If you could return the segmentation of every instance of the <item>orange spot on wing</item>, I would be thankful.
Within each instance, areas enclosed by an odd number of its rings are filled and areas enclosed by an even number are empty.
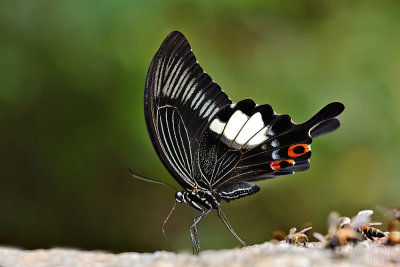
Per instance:
[[[292,160],[279,160],[277,161],[271,162],[270,164],[270,168],[273,170],[278,170],[282,168],[281,165],[282,162],[286,162],[290,164],[292,166],[294,165],[294,161]]]
[[[291,157],[297,157],[302,155],[310,151],[310,146],[306,144],[297,144],[289,147],[288,152],[288,156]],[[303,148],[303,152],[300,153],[296,153],[294,150],[299,147]]]

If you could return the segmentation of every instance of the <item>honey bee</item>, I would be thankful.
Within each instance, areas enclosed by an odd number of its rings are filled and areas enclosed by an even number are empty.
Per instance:
[[[363,234],[365,238],[372,240],[374,240],[374,238],[381,238],[386,236],[386,234],[382,231],[372,226],[380,225],[383,223],[379,222],[367,222],[369,221],[369,217],[373,214],[373,210],[363,210],[358,213],[357,216],[352,219],[351,219],[347,217],[341,217],[339,220],[339,228],[352,228]]]
[[[328,222],[327,220],[328,227],[328,231],[327,235],[323,236],[323,235],[317,232],[315,232],[314,231],[313,236],[321,242],[322,242],[323,246],[324,247],[328,248],[328,244],[330,241],[336,234],[338,230],[339,224],[339,213],[335,211],[332,211],[328,216]]]
[[[392,231],[394,232],[389,232],[388,237],[385,242],[385,243],[383,244],[392,246],[400,244],[400,232],[396,231]]]
[[[399,228],[400,222],[400,208],[397,208],[393,209],[393,219],[390,221],[388,229],[389,231],[388,237],[384,243],[386,245],[391,245],[391,246],[395,245],[400,244],[400,232],[395,230],[397,229],[395,228]]]
[[[348,228],[343,228],[345,229],[339,229],[331,236],[324,236],[321,234],[316,232],[312,235],[321,242],[322,242],[323,246],[323,247],[331,249],[335,249],[335,248],[344,246],[349,243],[355,243],[361,240],[362,240],[362,235],[358,232]]]
[[[285,240],[286,235],[283,231],[277,230],[273,232],[274,240],[281,241]]]
[[[336,247],[343,246],[349,243],[356,243],[362,240],[362,238],[361,234],[353,229],[347,228],[341,228],[343,229],[338,229],[334,236],[327,242],[326,247],[327,247],[331,249],[335,249]]]
[[[325,237],[319,233],[314,233],[314,237],[321,241],[326,248],[334,249],[345,245],[349,243],[356,243],[364,239],[363,238],[360,228],[366,226],[379,224],[377,223],[369,223],[370,217],[374,212],[371,210],[364,210],[359,212],[356,216],[351,219],[347,217],[341,217],[335,212],[330,214],[328,220],[328,233]]]
[[[400,208],[395,208],[394,210],[393,208],[392,214],[393,218],[392,219],[389,223],[388,228],[389,232],[395,231],[396,230],[400,230]]]
[[[287,235],[285,239],[287,243],[291,244],[300,245],[306,246],[307,241],[308,243],[308,236],[304,233],[308,231],[313,228],[311,227],[307,227],[298,232],[295,232],[298,230],[295,228],[291,228],[288,235]]]
[[[365,226],[369,224],[370,218],[372,216],[373,212],[372,210],[363,210],[359,212],[358,213],[358,214],[351,219],[348,217],[342,217],[338,218],[339,228],[351,228],[357,230],[362,226]],[[379,225],[382,223],[371,223],[371,225]]]

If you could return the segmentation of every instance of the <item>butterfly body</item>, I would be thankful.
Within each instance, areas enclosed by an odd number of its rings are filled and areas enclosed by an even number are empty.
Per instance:
[[[223,200],[227,202],[243,197],[253,194],[259,191],[260,189],[257,185],[248,183],[241,183],[230,186],[219,191],[216,191],[208,189],[200,189],[196,187],[192,190],[178,191],[175,196],[176,201],[185,203],[202,212],[205,209],[219,209],[221,205],[221,201]]]
[[[175,194],[176,202],[183,202],[201,212],[190,227],[194,253],[199,252],[199,245],[196,224],[213,209],[217,210],[219,216],[233,235],[244,245],[246,244],[236,235],[222,211],[221,206],[222,201],[228,202],[257,193],[261,188],[252,182],[291,174],[308,169],[311,152],[311,143],[313,138],[337,129],[340,124],[336,117],[345,109],[342,103],[334,102],[327,105],[305,123],[295,124],[288,115],[277,114],[269,104],[257,105],[251,98],[234,103],[199,65],[186,38],[179,32],[175,31],[168,35],[154,57],[148,72],[145,89],[144,105],[147,128],[155,150],[166,168],[183,189]]]
[[[176,195],[176,201],[185,203],[200,211],[202,211],[210,209],[218,209],[220,206],[220,198],[218,194],[212,191],[208,190],[195,189],[192,191],[186,190],[182,192],[178,192]]]

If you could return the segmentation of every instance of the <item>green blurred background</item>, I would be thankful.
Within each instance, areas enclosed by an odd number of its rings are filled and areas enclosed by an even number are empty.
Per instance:
[[[349,216],[361,209],[374,208],[378,205],[392,207],[400,204],[398,170],[400,122],[400,1],[321,1],[317,0],[289,1],[118,1],[76,0],[42,1],[22,0],[0,2],[0,245],[12,245],[29,249],[59,246],[113,251],[192,250],[188,228],[197,212],[191,208],[179,205],[166,226],[170,244],[162,236],[161,225],[174,203],[174,193],[165,187],[134,180],[128,173],[128,166],[142,174],[176,185],[159,160],[152,147],[144,122],[143,101],[144,82],[151,59],[167,34],[173,30],[181,30],[189,40],[200,64],[235,102],[245,98],[252,98],[259,104],[270,103],[278,113],[290,113],[295,122],[303,122],[330,101],[342,101],[347,108],[340,118],[343,125],[337,132],[317,139],[314,143],[310,170],[288,177],[260,182],[261,193],[224,205],[224,210],[237,233],[249,244],[260,243],[270,239],[273,230],[285,230],[311,221],[315,231],[326,232],[326,216],[332,209]],[[198,224],[202,249],[230,248],[239,245],[214,213]]]

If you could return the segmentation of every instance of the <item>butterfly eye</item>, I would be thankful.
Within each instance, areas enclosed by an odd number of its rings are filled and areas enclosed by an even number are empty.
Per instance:
[[[292,160],[278,160],[280,161],[275,161],[270,163],[270,168],[273,170],[277,170],[288,167],[293,166],[295,162]]]
[[[176,191],[175,198],[177,202],[182,202],[183,200],[183,193],[178,191],[177,193]]]
[[[302,155],[310,151],[310,146],[306,144],[297,144],[289,147],[288,152],[288,156],[291,157],[297,157]]]

